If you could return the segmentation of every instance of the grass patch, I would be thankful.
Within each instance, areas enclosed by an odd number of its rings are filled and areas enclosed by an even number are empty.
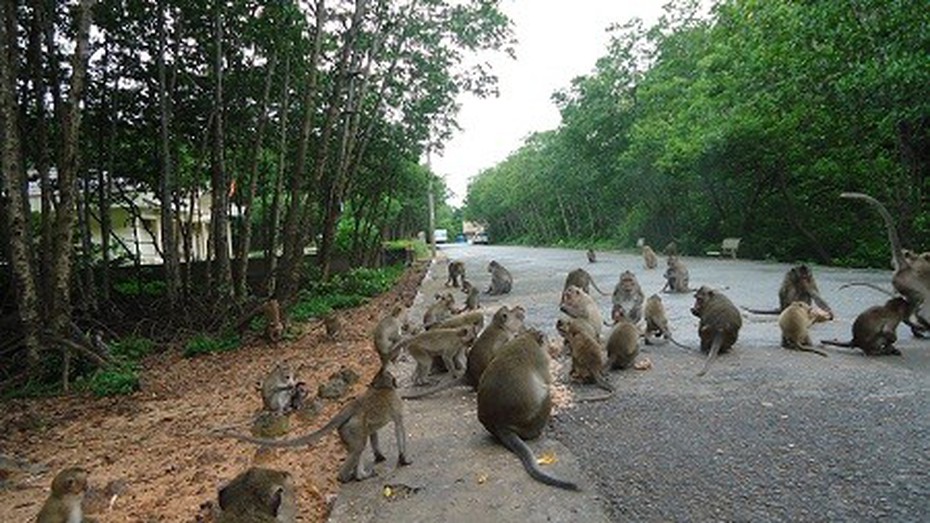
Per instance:
[[[406,269],[401,264],[378,269],[357,268],[343,275],[336,275],[328,282],[316,282],[301,291],[295,304],[289,311],[289,317],[292,321],[301,322],[324,316],[337,309],[350,308],[363,304],[371,297],[387,292],[397,281]]]
[[[102,397],[129,394],[140,389],[139,377],[136,364],[132,363],[128,363],[120,366],[108,369],[101,369],[95,372],[91,376],[83,385],[97,397]]]
[[[217,336],[213,336],[208,334],[198,334],[187,341],[183,354],[184,357],[195,357],[203,354],[207,354],[230,351],[238,348],[241,344],[239,337],[234,334],[222,334]]]

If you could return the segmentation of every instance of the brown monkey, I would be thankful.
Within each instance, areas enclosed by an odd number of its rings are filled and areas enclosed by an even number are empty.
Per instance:
[[[655,336],[661,337],[681,348],[691,350],[691,348],[678,342],[673,337],[670,330],[665,309],[661,299],[658,295],[652,294],[646,301],[643,309],[646,326],[644,337],[647,344],[657,344]]]
[[[848,342],[840,342],[833,340],[822,340],[822,344],[844,347],[858,347],[867,355],[871,356],[888,355],[901,355],[900,351],[893,345],[897,340],[896,330],[899,323],[909,316],[912,305],[902,297],[896,297],[887,301],[884,305],[870,307],[858,315],[853,324],[852,329],[853,339]]]
[[[540,436],[550,417],[552,402],[550,387],[552,380],[549,365],[549,357],[543,346],[544,334],[530,329],[504,345],[482,374],[478,389],[478,418],[482,425],[507,448],[519,457],[525,469],[533,479],[552,486],[570,490],[578,490],[577,484],[552,477],[540,469],[531,450],[523,440]]]
[[[779,308],[771,310],[743,309],[756,314],[779,314],[794,302],[801,302],[811,305],[815,305],[826,313],[826,319],[833,320],[832,309],[821,296],[810,268],[805,264],[800,264],[790,268],[785,275],[778,293],[779,297]],[[821,315],[814,314],[815,321],[820,321]]]
[[[786,307],[779,316],[779,326],[782,332],[781,341],[781,346],[788,349],[815,353],[827,357],[826,353],[813,347],[809,334],[809,329],[816,319],[816,314],[810,304],[800,301],[795,301]]]
[[[480,294],[480,290],[475,286],[466,280],[463,280],[462,285],[462,291],[466,296],[465,304],[458,312],[478,310],[480,306],[479,298]]]
[[[441,357],[445,366],[452,374],[454,378],[458,378],[465,372],[467,350],[475,339],[476,331],[472,325],[454,328],[435,328],[405,339],[400,343],[401,348],[406,347],[410,355],[416,360],[417,364],[414,374],[413,381],[415,385],[431,384],[428,378],[434,357]]]
[[[642,253],[644,260],[644,264],[646,269],[655,269],[658,264],[658,258],[654,250],[648,245],[644,245],[642,248]]]
[[[272,343],[276,343],[281,340],[285,329],[280,309],[280,305],[277,299],[272,298],[265,303],[263,307],[263,311],[266,321],[266,328],[265,333],[267,337]]]
[[[571,317],[583,320],[590,323],[599,338],[603,321],[600,310],[593,298],[578,287],[570,284],[563,292],[560,306],[560,310]]]
[[[391,313],[380,320],[373,332],[374,344],[380,358],[382,366],[388,362],[396,360],[400,349],[396,346],[403,336],[402,332],[407,321],[407,308],[402,305],[398,304],[392,308]]]
[[[443,321],[436,324],[434,328],[455,328],[465,326],[472,326],[477,333],[484,327],[484,312],[477,310],[473,311],[458,313]]]
[[[597,260],[595,251],[593,249],[589,248],[587,251],[587,258],[590,264],[591,263],[596,263]]]
[[[299,392],[298,382],[292,369],[288,363],[281,362],[276,364],[263,380],[260,387],[264,408],[269,411],[279,414],[283,414],[289,411],[294,403],[294,396]]]
[[[677,257],[679,253],[676,241],[670,241],[664,248],[662,252],[664,256],[675,256]]]
[[[601,346],[595,337],[591,336],[585,327],[579,325],[579,321],[564,323],[564,336],[571,349],[571,356],[572,366],[570,374],[571,378],[582,383],[594,383],[605,390],[613,392],[613,388],[603,374],[606,363],[606,357]]]
[[[506,294],[511,292],[513,282],[513,278],[508,270],[495,260],[492,260],[489,264],[487,270],[491,275],[491,281],[490,286],[486,293],[492,295]]]
[[[625,317],[623,307],[615,307],[613,315],[614,326],[606,344],[607,352],[607,367],[612,370],[625,370],[632,366],[639,352],[639,331],[635,324]]]
[[[703,367],[698,376],[704,375],[707,371],[710,364],[717,354],[728,352],[732,346],[737,340],[742,321],[739,311],[725,295],[719,291],[702,285],[695,293],[695,303],[691,310],[692,314],[700,319],[698,332],[701,342],[701,351],[707,354],[707,358]]]
[[[634,324],[639,322],[642,317],[642,311],[644,299],[644,294],[634,274],[631,271],[627,270],[620,274],[619,280],[614,289],[612,296],[612,302],[614,308],[620,307],[625,318]]]
[[[403,393],[401,397],[405,399],[418,399],[460,385],[468,385],[476,389],[481,376],[488,364],[495,356],[498,349],[524,329],[525,310],[519,306],[511,308],[502,305],[493,315],[490,323],[477,337],[467,355],[466,373],[459,379],[448,380],[428,389],[410,393]]]
[[[84,521],[82,503],[88,487],[87,479],[88,471],[78,467],[71,467],[61,470],[53,479],[49,496],[44,503],[37,517],[37,523],[79,523]]]
[[[676,255],[672,255],[668,257],[667,265],[667,269],[665,273],[666,285],[661,290],[674,293],[681,293],[690,292],[689,283],[689,276],[688,269],[680,258]]]
[[[918,255],[908,250],[902,249],[899,237],[892,217],[885,207],[876,199],[863,193],[845,192],[839,195],[844,198],[865,200],[876,208],[884,221],[886,227],[893,258],[894,273],[892,279],[892,284],[897,291],[902,294],[910,305],[910,310],[904,319],[908,323],[915,335],[921,336],[930,329],[930,251]],[[910,320],[911,315],[915,316],[916,323]]]
[[[568,342],[570,328],[578,329],[582,330],[591,337],[597,339],[599,334],[597,332],[590,323],[582,319],[570,318],[559,318],[556,323],[556,331]]]
[[[579,268],[570,272],[567,276],[563,287],[563,291],[572,285],[581,288],[586,293],[590,294],[590,288],[592,287],[602,295],[606,295],[596,284],[588,272],[581,268]]]
[[[218,498],[221,512],[217,523],[294,523],[296,519],[296,500],[292,477],[288,472],[258,467],[253,467],[241,473],[218,491]]]
[[[398,451],[398,467],[412,463],[406,456],[406,434],[403,423],[403,405],[396,389],[396,379],[383,365],[371,382],[365,393],[348,404],[323,427],[309,434],[290,440],[271,440],[230,433],[221,433],[220,435],[251,443],[278,448],[312,445],[332,429],[337,428],[341,439],[347,449],[348,455],[338,475],[339,481],[363,480],[376,474],[373,470],[366,470],[360,458],[370,439],[376,462],[380,462],[385,460],[378,443],[377,431],[389,422],[393,421]]]
[[[335,340],[340,336],[343,329],[343,325],[338,315],[334,313],[330,313],[323,317],[324,325],[327,337],[331,340]]]
[[[424,314],[423,323],[425,329],[430,329],[435,325],[451,317],[455,308],[454,305],[454,296],[450,293],[438,293],[434,296],[436,301],[428,307]]]
[[[452,286],[456,288],[460,287],[464,283],[465,279],[466,271],[464,262],[460,261],[450,261],[448,264],[448,277],[445,286]]]

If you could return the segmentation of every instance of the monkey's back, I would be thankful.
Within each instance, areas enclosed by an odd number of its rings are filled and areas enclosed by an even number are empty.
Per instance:
[[[720,353],[727,352],[735,343],[738,339],[738,335],[742,325],[742,320],[739,311],[727,297],[717,292],[705,305],[704,311],[700,319],[699,330],[699,336],[701,340],[701,352],[708,352],[715,337],[719,334],[721,338]]]
[[[481,377],[478,389],[478,417],[483,426],[492,433],[496,434],[498,428],[505,428],[514,432],[524,439],[532,439],[537,438],[548,421],[552,405],[551,395],[547,376],[539,372],[539,362],[535,355],[528,354],[518,345],[507,345],[490,363]]]

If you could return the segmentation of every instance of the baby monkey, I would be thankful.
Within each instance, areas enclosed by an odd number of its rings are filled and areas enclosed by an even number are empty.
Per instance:
[[[65,468],[57,474],[52,482],[50,495],[44,503],[36,519],[37,523],[81,523],[89,520],[83,518],[82,502],[88,487],[87,481],[88,471],[78,467]]]
[[[824,357],[828,356],[826,352],[813,348],[809,333],[809,329],[817,319],[816,313],[810,304],[802,301],[795,301],[788,305],[781,313],[779,317],[779,326],[781,330],[781,346],[787,349],[816,353]]]

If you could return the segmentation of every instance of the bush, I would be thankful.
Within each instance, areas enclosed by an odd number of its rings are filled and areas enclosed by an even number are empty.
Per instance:
[[[126,338],[120,339],[110,344],[110,351],[114,357],[123,361],[132,362],[140,360],[152,352],[155,346],[155,342],[147,338],[130,336]]]
[[[101,397],[130,394],[140,388],[138,373],[134,364],[126,364],[122,366],[109,369],[102,369],[95,372],[87,382],[86,387],[94,393],[97,397]]]
[[[183,354],[186,357],[194,357],[203,354],[231,351],[239,347],[241,343],[239,337],[233,334],[224,334],[216,337],[206,334],[198,334],[191,338],[186,344]]]
[[[119,293],[128,296],[140,296],[144,295],[151,296],[160,296],[165,294],[167,286],[165,282],[160,280],[144,282],[137,280],[130,280],[119,282],[114,285],[114,290]]]

